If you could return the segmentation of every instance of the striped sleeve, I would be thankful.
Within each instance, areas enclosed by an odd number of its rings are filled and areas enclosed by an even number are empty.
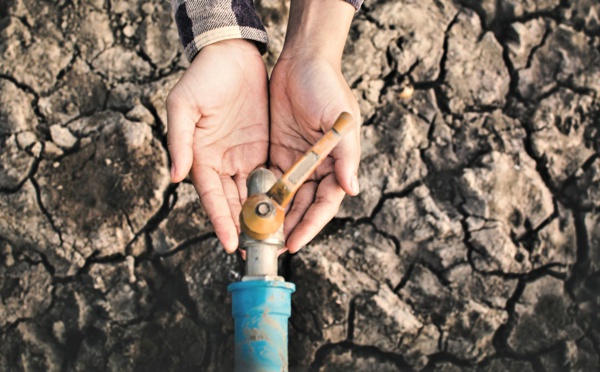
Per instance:
[[[344,0],[354,6],[357,11],[360,9],[363,3],[363,0]]]
[[[213,43],[224,40],[240,38],[255,41],[261,53],[265,53],[268,40],[266,30],[254,7],[253,0],[172,0],[172,5],[179,34],[187,58],[190,63],[202,48]],[[363,0],[343,0],[354,6],[357,10],[361,7]]]
[[[172,3],[179,35],[184,48],[185,55],[190,63],[203,47],[222,40],[242,38],[255,41],[263,53],[266,49],[268,41],[266,30],[254,8],[252,0],[173,0]]]

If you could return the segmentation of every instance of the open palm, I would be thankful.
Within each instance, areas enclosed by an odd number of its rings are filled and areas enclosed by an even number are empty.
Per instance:
[[[288,59],[281,57],[274,69],[270,83],[270,107],[271,119],[270,142],[270,163],[275,172],[280,173],[285,171],[328,130],[332,127],[337,117],[344,111],[352,113],[357,122],[360,117],[358,105],[338,67],[324,61],[305,61],[300,58]],[[358,193],[356,174],[360,157],[359,132],[358,127],[348,134],[317,169],[313,175],[298,191],[284,223],[284,232],[287,238],[286,246],[292,254],[307,243],[334,217],[345,194],[354,195]]]
[[[254,45],[244,40],[226,40],[206,47],[200,52],[167,98],[168,124],[168,146],[172,161],[171,177],[173,182],[179,182],[189,174],[219,239],[228,252],[236,251],[238,243],[240,207],[247,197],[246,178],[250,172],[267,161],[268,143],[269,138],[268,123],[267,73],[260,54]]]

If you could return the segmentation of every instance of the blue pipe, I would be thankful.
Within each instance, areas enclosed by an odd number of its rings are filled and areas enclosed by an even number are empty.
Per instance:
[[[235,365],[235,371],[241,372],[264,371],[288,371],[288,319],[291,314],[291,295],[295,290],[295,285],[289,282],[270,280],[252,280],[233,283],[228,286],[228,291],[232,293],[232,311],[235,322],[235,347],[234,351]]]

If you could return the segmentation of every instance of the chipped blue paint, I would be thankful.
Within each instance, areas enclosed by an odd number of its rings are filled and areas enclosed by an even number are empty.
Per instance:
[[[291,314],[291,295],[295,290],[295,285],[290,282],[257,280],[233,283],[228,286],[228,291],[232,293],[232,311],[235,322],[235,371],[288,371],[288,319]]]

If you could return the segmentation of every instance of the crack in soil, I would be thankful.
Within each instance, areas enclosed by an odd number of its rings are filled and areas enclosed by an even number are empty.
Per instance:
[[[471,232],[466,221],[469,216],[464,209],[458,208],[463,235],[462,242],[467,248],[467,261],[473,271],[485,277],[497,277],[507,280],[517,280],[517,285],[502,309],[508,314],[508,320],[494,331],[492,343],[496,353],[476,364],[458,358],[445,350],[444,339],[447,335],[438,324],[433,323],[439,331],[438,352],[428,356],[429,361],[424,370],[434,369],[439,363],[449,363],[455,366],[484,368],[497,359],[502,358],[529,363],[535,371],[546,371],[539,357],[550,352],[558,352],[562,340],[530,355],[522,355],[512,352],[507,340],[516,324],[518,315],[515,308],[523,293],[527,284],[549,275],[564,282],[569,297],[577,304],[587,299],[580,290],[591,273],[591,248],[585,219],[588,214],[598,212],[593,207],[585,208],[574,204],[565,193],[576,181],[575,173],[587,171],[600,156],[597,152],[589,157],[579,168],[557,187],[552,180],[543,158],[534,156],[533,129],[527,124],[531,119],[533,109],[545,98],[555,93],[561,88],[570,90],[578,94],[596,97],[597,93],[593,89],[576,86],[568,82],[558,82],[538,98],[528,99],[520,95],[518,73],[510,60],[508,44],[510,40],[509,30],[513,22],[523,23],[536,19],[544,20],[546,27],[540,43],[532,47],[528,54],[525,69],[531,68],[534,57],[546,46],[553,29],[550,24],[566,25],[560,11],[573,5],[564,0],[555,9],[527,13],[519,17],[500,13],[500,1],[496,5],[497,15],[488,20],[483,6],[460,0],[462,7],[474,10],[482,24],[482,34],[490,30],[502,47],[503,62],[510,74],[509,90],[505,98],[506,104],[501,108],[502,114],[518,120],[525,131],[523,142],[525,152],[535,163],[535,170],[553,197],[554,211],[536,226],[529,226],[521,236],[511,236],[516,245],[538,237],[540,232],[559,217],[558,202],[573,216],[577,246],[576,261],[573,267],[559,263],[549,263],[523,274],[512,274],[499,271],[480,272],[473,261],[473,253],[478,251],[471,242]],[[142,263],[150,263],[165,283],[157,287],[150,283],[150,293],[158,298],[151,306],[146,317],[151,319],[160,307],[171,301],[180,302],[195,324],[206,329],[215,326],[202,321],[198,308],[182,273],[173,273],[164,267],[161,260],[186,250],[198,243],[217,236],[212,232],[185,240],[168,252],[160,253],[153,247],[150,235],[171,214],[178,185],[171,184],[163,192],[163,201],[157,212],[147,220],[143,227],[135,232],[129,215],[123,211],[134,237],[126,246],[127,253],[101,257],[95,252],[85,260],[83,267],[73,276],[61,278],[55,276],[55,270],[43,253],[39,252],[40,262],[52,277],[51,303],[42,316],[46,316],[57,306],[56,293],[58,285],[78,282],[93,264],[112,264],[123,263],[131,253],[133,244],[142,238],[147,250],[135,258],[135,267],[139,268]],[[348,352],[355,357],[387,361],[402,370],[413,370],[402,354],[385,352],[376,347],[355,344],[356,301],[363,293],[351,298],[348,308],[346,341],[334,343],[323,341],[317,349],[310,365],[311,370],[319,370],[327,365],[330,356]],[[322,234],[326,235],[351,220],[355,225],[369,224],[377,234],[392,241],[399,256],[402,248],[398,238],[373,222],[387,200],[407,197],[426,181],[421,179],[408,185],[400,192],[382,193],[371,215],[357,219],[334,219]],[[462,114],[452,114],[442,89],[445,83],[450,31],[463,11],[459,8],[444,32],[443,50],[439,65],[439,75],[432,81],[414,83],[415,90],[433,90],[437,106],[441,114],[461,120]],[[80,54],[76,46],[73,55],[67,66],[57,73],[55,85],[47,92],[39,93],[10,76],[0,74],[0,79],[5,79],[24,92],[33,96],[33,109],[41,125],[48,122],[38,106],[39,98],[58,90]],[[179,64],[180,52],[167,67],[161,70],[143,50],[137,48],[136,55],[150,65],[150,77],[113,79],[113,85],[126,82],[143,85],[158,81],[183,69]],[[26,181],[31,181],[35,190],[37,205],[63,245],[62,233],[42,201],[40,187],[35,178],[41,160],[36,159],[28,175],[16,190],[0,190],[2,194],[16,193]],[[416,265],[422,265],[434,274],[445,289],[452,284],[426,260],[417,260],[409,265],[400,281],[392,290],[398,295],[410,280]],[[153,136],[168,152],[164,124],[156,109],[146,98],[141,103],[151,114],[156,124],[152,129]],[[74,366],[86,331],[80,330],[80,334],[73,335],[62,363],[64,369]],[[201,365],[202,369],[209,369],[214,361],[213,352],[217,344],[227,342],[216,331],[206,336],[214,342],[207,342]],[[402,77],[397,72],[388,50],[386,54],[391,72],[382,78],[384,84],[380,91],[380,98],[393,88]],[[378,30],[388,30],[380,21],[369,13],[376,5],[364,6],[358,17],[376,26]],[[288,279],[297,275],[293,270],[294,256],[287,254],[280,263],[284,277]],[[483,114],[499,110],[495,106],[467,107],[466,112]],[[0,335],[7,335],[21,323],[35,321],[29,318],[20,318],[1,331]],[[109,88],[99,109],[70,121],[90,116],[107,106],[110,95]],[[125,328],[133,327],[145,320],[143,315],[119,325]],[[420,149],[420,155],[429,174],[437,173],[424,156],[425,149]],[[120,39],[117,20],[111,15],[111,28],[116,40]],[[527,115],[513,111],[512,101],[525,105]],[[376,105],[374,114],[365,120],[364,125],[373,125],[379,118]],[[93,68],[88,61],[84,61],[93,73],[99,75],[105,83],[109,78]],[[593,344],[596,353],[600,354],[600,346],[595,338],[586,334]],[[113,3],[109,0],[103,3],[106,11],[112,14]],[[427,148],[432,144],[433,126],[430,122]],[[410,77],[420,62],[416,61],[405,76]],[[61,12],[73,5],[72,0],[62,3]],[[582,29],[591,39],[596,40],[599,36]],[[318,328],[320,323],[313,314],[313,327]],[[478,153],[465,167],[476,164]],[[64,153],[73,154],[80,149],[76,147]],[[27,28],[32,28],[24,18],[20,20]],[[290,326],[298,330],[292,316]],[[360,77],[352,86],[356,87],[362,82]],[[48,139],[50,134],[43,131],[42,136]],[[484,303],[486,307],[497,308],[490,303]]]

